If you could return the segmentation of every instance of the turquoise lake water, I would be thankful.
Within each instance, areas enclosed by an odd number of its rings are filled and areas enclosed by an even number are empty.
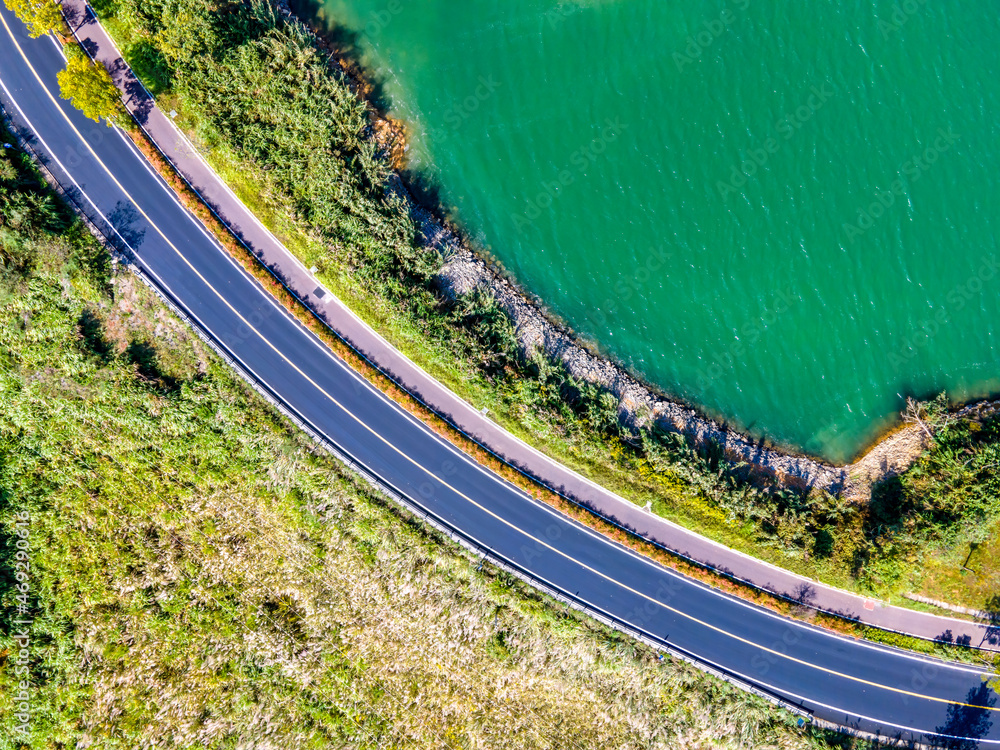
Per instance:
[[[1000,310],[1000,1],[788,2],[769,0],[327,0],[296,8],[315,25],[349,31],[362,61],[382,84],[395,114],[411,126],[410,160],[440,183],[445,203],[471,236],[559,319],[648,381],[731,424],[838,462],[851,458],[898,414],[905,396],[946,391],[962,401],[1000,391],[997,332]]]

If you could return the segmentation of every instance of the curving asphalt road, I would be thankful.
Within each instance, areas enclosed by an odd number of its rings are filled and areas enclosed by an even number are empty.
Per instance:
[[[58,181],[101,230],[115,237],[141,272],[271,398],[389,488],[473,546],[482,549],[525,576],[614,624],[823,720],[845,728],[914,741],[962,747],[1000,747],[1000,713],[997,696],[977,669],[928,659],[838,636],[743,602],[663,568],[542,505],[478,465],[367,384],[270,298],[177,201],[171,191],[121,133],[88,121],[57,96],[55,80],[64,58],[53,39],[30,40],[12,13],[0,7],[0,98],[9,117]]]

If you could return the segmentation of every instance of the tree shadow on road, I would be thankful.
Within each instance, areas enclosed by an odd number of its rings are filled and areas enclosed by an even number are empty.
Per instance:
[[[135,251],[139,249],[144,241],[146,232],[145,228],[139,226],[142,220],[141,216],[133,205],[124,201],[119,201],[111,212],[107,215],[107,219],[114,231],[109,233],[109,241],[117,253],[129,263],[135,263]]]
[[[997,697],[988,683],[985,682],[980,686],[971,690],[964,701],[965,705],[950,705],[946,722],[934,730],[941,737],[938,741],[940,747],[950,750],[979,750],[980,740],[987,737],[993,725],[991,708],[996,705]]]

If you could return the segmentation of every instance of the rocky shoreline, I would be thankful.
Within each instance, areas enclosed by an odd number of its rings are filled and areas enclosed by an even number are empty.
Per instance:
[[[624,425],[639,426],[652,422],[661,428],[689,436],[699,445],[713,442],[722,447],[728,460],[751,464],[782,482],[825,489],[835,493],[845,490],[849,479],[847,467],[835,467],[808,457],[782,452],[728,428],[700,414],[693,408],[660,395],[631,375],[621,366],[588,350],[569,332],[554,322],[518,288],[473,251],[464,247],[449,258],[439,274],[438,283],[443,293],[452,298],[480,290],[492,296],[511,319],[523,354],[540,351],[556,362],[561,362],[574,378],[603,386],[619,400],[619,418]]]
[[[882,437],[857,461],[839,467],[807,456],[795,454],[755,440],[700,413],[696,408],[669,398],[635,378],[620,365],[587,349],[572,333],[554,321],[514,283],[466,243],[430,211],[419,205],[403,190],[411,204],[426,246],[447,258],[436,279],[439,289],[450,299],[479,290],[492,296],[512,321],[523,356],[540,351],[553,361],[562,363],[573,377],[604,387],[619,400],[619,418],[623,424],[636,427],[652,422],[661,428],[691,437],[696,444],[716,443],[731,462],[751,464],[761,472],[791,486],[818,488],[856,500],[868,500],[873,484],[909,469],[929,443],[929,436],[916,425],[902,425]],[[971,403],[955,413],[959,416],[977,419],[1000,410],[1000,400]]]

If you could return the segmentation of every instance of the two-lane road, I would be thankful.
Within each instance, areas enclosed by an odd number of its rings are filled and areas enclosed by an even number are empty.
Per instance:
[[[21,23],[6,9],[0,7],[0,96],[7,113],[46,161],[46,166],[105,232],[116,233],[141,268],[225,352],[284,407],[393,490],[472,543],[589,609],[655,642],[681,650],[720,671],[804,708],[824,720],[874,733],[917,739],[945,736],[976,739],[982,747],[1000,747],[1000,717],[996,696],[976,669],[926,659],[842,637],[778,616],[666,570],[555,512],[476,464],[366,383],[279,306],[226,253],[177,200],[124,136],[87,120],[57,96],[56,73],[63,65],[62,53],[52,39],[29,40]]]

